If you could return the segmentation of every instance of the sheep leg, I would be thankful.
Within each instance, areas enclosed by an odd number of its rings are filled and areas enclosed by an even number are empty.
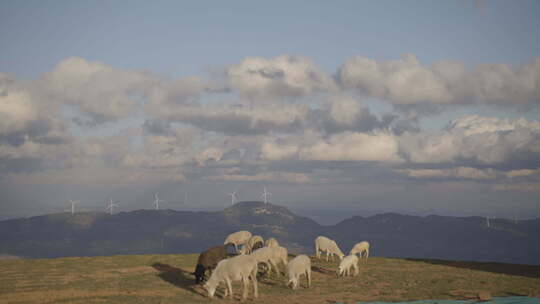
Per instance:
[[[330,260],[329,259],[329,253],[330,252],[326,251],[326,261]]]
[[[244,301],[247,297],[248,290],[249,286],[249,281],[247,276],[243,276],[242,278],[243,286],[243,291],[242,298]]]
[[[365,258],[365,262],[367,265],[368,256],[369,258],[369,251],[367,248]]]
[[[228,287],[226,281],[225,282],[226,286],[225,287],[223,295],[223,298],[226,298],[228,295]],[[219,285],[218,286],[219,288]]]
[[[252,270],[251,277],[252,281],[254,290],[254,298],[257,298],[258,296],[257,278],[257,273],[258,269],[257,266]]]
[[[270,260],[270,264],[274,267],[276,271],[276,275],[279,276],[280,274],[279,268],[278,267],[276,261],[272,260]]]
[[[233,298],[233,293],[231,281],[232,280],[228,279],[226,280],[227,286],[227,287],[229,291],[230,294],[229,295],[230,298]]]
[[[311,285],[311,269],[309,269],[306,272],[308,285],[308,289]]]

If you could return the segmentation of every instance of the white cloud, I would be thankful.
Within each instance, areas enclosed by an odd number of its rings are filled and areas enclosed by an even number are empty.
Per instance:
[[[534,161],[540,151],[540,122],[521,119],[509,119],[489,118],[471,115],[462,117],[451,122],[444,131],[433,133],[405,133],[400,139],[400,150],[411,163],[442,163],[464,161],[472,161],[484,164],[495,164],[510,163],[514,161]]]
[[[4,95],[0,94],[0,134],[6,134],[19,131],[26,129],[29,123],[38,119],[38,109],[31,101],[30,95],[26,92],[22,91],[16,91],[14,92],[8,92]]]
[[[177,121],[191,124],[205,130],[214,131],[227,134],[234,134],[238,135],[267,133],[272,130],[285,130],[294,131],[305,123],[309,110],[308,106],[300,105],[283,105],[269,104],[250,107],[242,105],[217,104],[204,105],[199,104],[195,105],[189,105],[177,106],[174,108],[164,108],[162,117],[172,121]]]
[[[523,169],[519,170],[511,170],[507,172],[506,171],[506,176],[510,178],[528,177],[529,176],[536,175],[540,174],[540,169],[533,169],[535,170],[527,169]]]
[[[336,123],[340,124],[349,125],[353,125],[357,120],[360,116],[361,112],[364,110],[360,102],[350,97],[343,96],[345,97],[333,97],[329,99],[330,105],[330,116]]]
[[[479,169],[468,167],[456,167],[458,168],[444,169],[401,169],[396,171],[406,174],[411,177],[424,179],[443,178],[456,178],[463,179],[484,180],[488,180],[495,179],[499,176],[500,172],[492,169]]]
[[[296,156],[300,149],[298,146],[290,145],[279,145],[275,143],[271,142],[267,142],[262,145],[261,150],[261,157],[264,159],[273,161],[278,160],[292,159]]]
[[[504,64],[481,64],[469,69],[462,63],[447,61],[438,62],[431,66],[426,66],[419,63],[415,56],[408,54],[397,60],[379,62],[365,57],[357,56],[347,61],[340,67],[338,74],[342,87],[356,89],[363,95],[384,99],[399,104],[433,103],[437,104],[460,103],[492,103],[513,105],[517,104],[534,103],[540,101],[540,58],[536,58],[530,63],[514,69]]]
[[[209,180],[216,181],[241,182],[264,182],[287,183],[296,183],[303,184],[312,182],[312,179],[306,174],[301,173],[281,172],[263,172],[252,175],[234,174],[228,174],[216,175],[210,176],[205,179]]]
[[[384,132],[367,133],[353,132],[342,132],[326,138],[321,137],[316,134],[307,135],[303,142],[296,142],[297,137],[293,137],[289,138],[287,143],[267,143],[263,145],[261,158],[271,160],[280,160],[298,157],[299,160],[312,161],[363,161],[386,162],[400,162],[401,160],[398,154],[398,143],[397,139],[394,135]]]
[[[380,63],[368,58],[357,56],[345,62],[340,68],[338,72],[340,80],[343,86],[347,88],[356,88],[366,95],[390,100],[397,103],[406,104],[428,101],[433,102],[442,103],[450,101],[451,96],[443,82],[433,71],[421,65],[414,55],[408,54],[397,60]]]
[[[333,80],[318,68],[315,64],[305,57],[298,57],[286,55],[282,55],[275,58],[269,59],[261,57],[250,57],[246,58],[239,64],[230,66],[227,70],[226,74],[232,87],[236,89],[243,94],[250,97],[255,98],[290,96],[294,97],[310,95],[318,91],[322,91],[335,90],[335,85]]]
[[[186,107],[200,104],[199,103],[200,96],[206,86],[202,80],[196,77],[187,77],[185,78],[173,80],[165,79],[156,80],[151,87],[147,88],[145,94],[148,101],[145,105],[145,110],[147,113],[156,117],[166,118],[172,115],[178,115],[184,112]]]
[[[143,94],[147,87],[153,80],[144,73],[118,69],[99,62],[88,61],[82,58],[72,57],[60,62],[53,71],[46,74],[41,81],[41,89],[47,94],[50,99],[66,104],[76,105],[84,113],[102,120],[112,120],[128,116],[134,112],[137,106],[135,96]]]
[[[539,192],[540,190],[540,183],[524,183],[520,184],[497,184],[492,187],[493,190],[500,191],[520,191],[535,192]]]
[[[314,145],[307,147],[303,147],[300,151],[300,158],[304,160],[331,161],[365,161],[388,162],[400,162],[401,158],[398,154],[398,140],[394,135],[383,132],[370,133],[344,132],[332,136],[327,139],[322,139]]]

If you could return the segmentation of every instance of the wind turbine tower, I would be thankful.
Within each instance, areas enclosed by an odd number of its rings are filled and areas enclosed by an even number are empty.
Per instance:
[[[264,203],[267,204],[268,202],[268,196],[272,195],[271,194],[269,191],[268,193],[265,186],[264,189],[264,190],[262,195],[260,196],[264,198]]]
[[[75,204],[79,203],[79,201],[74,201],[70,199],[69,201],[71,204],[71,214],[73,215],[75,212]]]
[[[160,200],[158,197],[158,196],[157,192],[154,197],[155,197],[155,199],[153,203],[155,210],[159,210],[159,202],[164,202],[164,200]]]
[[[106,208],[110,213],[111,216],[114,212],[114,208],[116,207],[120,207],[119,206],[116,201],[115,203],[111,197],[109,204]]]
[[[234,205],[237,200],[237,195],[236,197],[237,191],[236,189],[234,192],[229,193],[227,194],[231,196],[231,205]]]

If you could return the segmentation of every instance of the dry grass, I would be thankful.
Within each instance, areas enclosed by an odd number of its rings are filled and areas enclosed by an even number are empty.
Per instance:
[[[335,272],[338,262],[313,261],[313,287],[307,289],[302,278],[300,290],[292,291],[284,286],[285,278],[274,275],[260,278],[259,283],[260,298],[255,302],[276,304],[289,303],[320,303],[370,301],[397,301],[427,299],[462,299],[474,297],[479,290],[486,290],[495,296],[524,295],[540,295],[540,266],[511,265],[505,264],[393,259],[385,258],[370,258],[369,263],[360,266],[360,275],[355,277],[337,278]],[[190,275],[198,255],[141,255],[83,258],[42,259],[34,260],[0,260],[0,303],[205,303],[209,301],[201,287],[193,285],[194,278]],[[235,299],[218,299],[213,302],[226,303],[238,303],[241,290],[240,284],[234,284]],[[247,302],[254,302],[251,297]]]

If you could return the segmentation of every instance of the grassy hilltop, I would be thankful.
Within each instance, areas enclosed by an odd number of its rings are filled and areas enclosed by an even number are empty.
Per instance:
[[[259,279],[259,298],[255,303],[318,303],[372,301],[395,301],[425,299],[462,299],[472,297],[480,290],[489,291],[493,296],[532,295],[540,296],[540,266],[533,266],[490,263],[456,262],[436,260],[412,260],[375,257],[370,259],[368,264],[360,266],[360,275],[356,277],[337,278],[335,272],[338,262],[313,261],[313,284],[311,289],[304,288],[305,280],[301,280],[302,287],[296,291],[284,287],[284,278],[273,275]],[[80,258],[34,259],[0,260],[0,303],[191,303],[206,303],[210,301],[201,287],[193,285],[193,278],[189,273],[193,270],[197,254],[181,255],[138,255]],[[236,283],[233,288],[235,292],[235,300],[217,298],[214,303],[235,303],[240,300],[241,285]],[[248,302],[253,302],[251,291]]]

